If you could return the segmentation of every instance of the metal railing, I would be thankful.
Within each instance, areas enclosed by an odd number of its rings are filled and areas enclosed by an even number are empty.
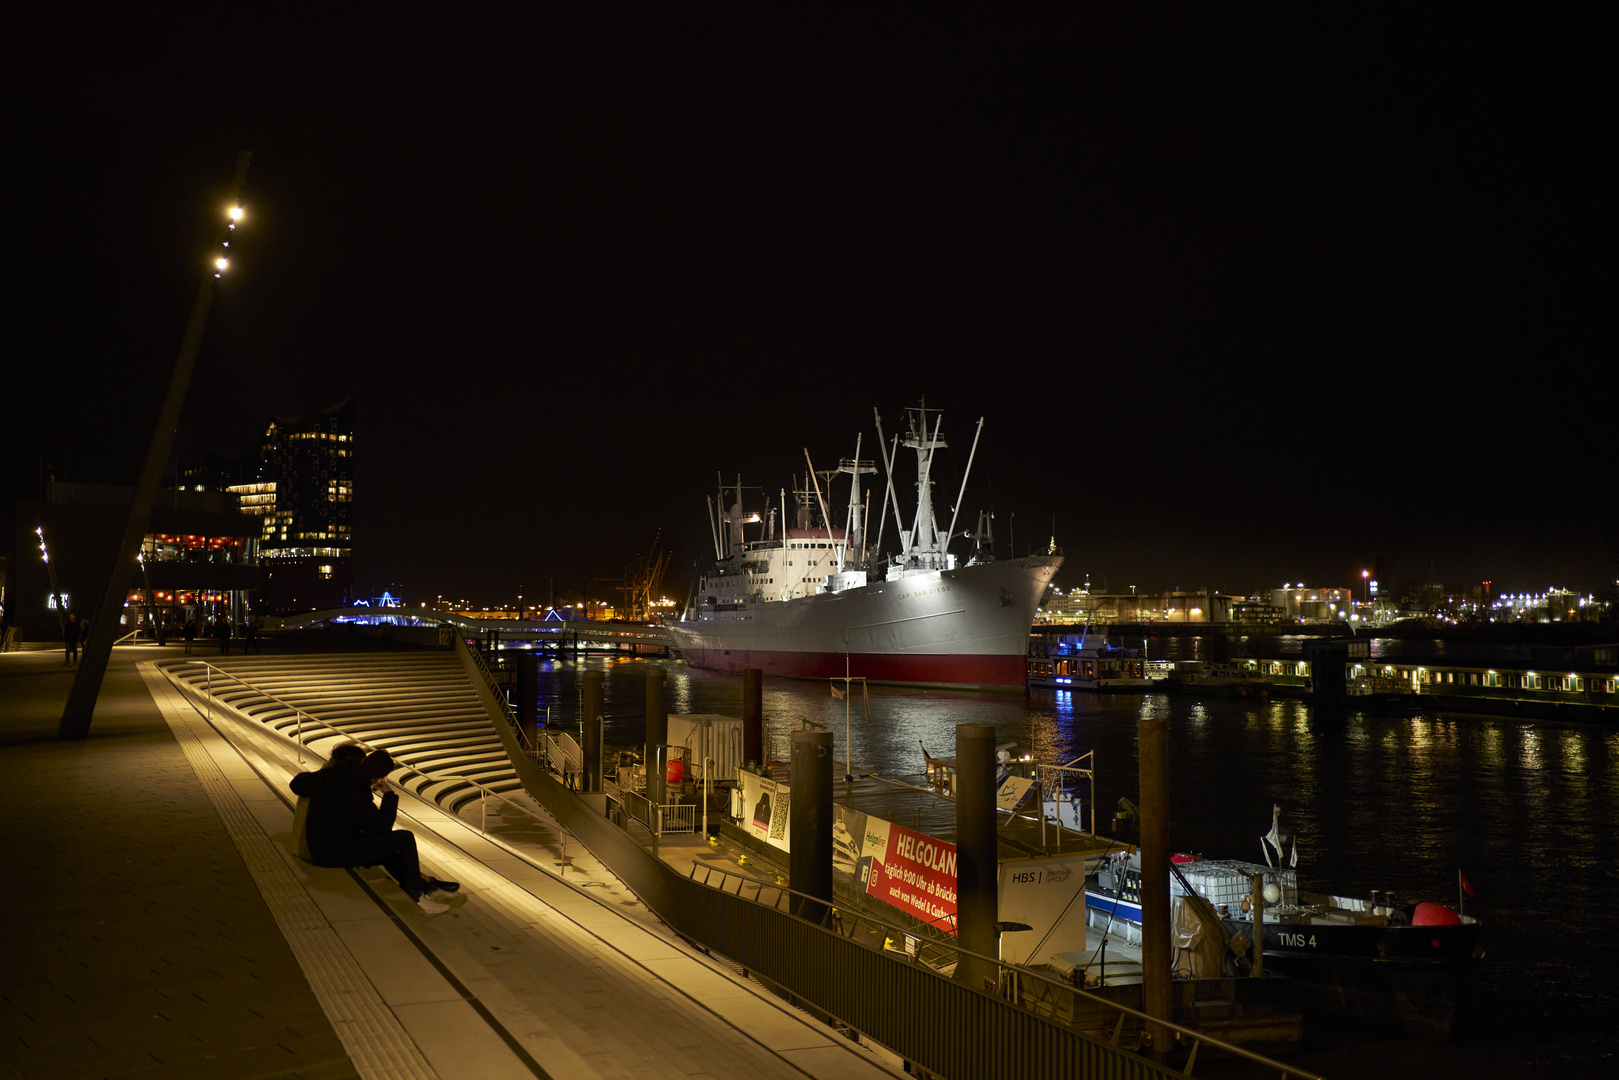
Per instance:
[[[608,794],[622,806],[629,817],[645,826],[654,837],[666,835],[689,834],[696,832],[696,817],[699,807],[682,804],[656,804],[639,792],[620,788],[615,784],[607,783]]]
[[[287,709],[294,710],[294,740],[298,747],[298,764],[304,764],[304,717],[308,718],[310,725],[330,734],[344,738],[368,751],[382,749],[320,718],[311,712],[284,700],[265,689],[207,661],[201,660],[183,660],[162,666],[166,674],[177,668],[202,666],[205,676],[203,690],[207,703],[205,716],[211,724],[213,702],[212,677],[215,672],[250,691]],[[400,759],[397,764],[424,780],[422,789],[436,783],[461,782],[480,791],[480,831],[487,834],[487,799],[492,796],[537,818],[532,810],[508,798],[481,781],[462,775],[435,774]]]
[[[993,979],[984,977],[984,992],[1036,1017],[1073,1027],[1089,1017],[1092,1022],[1083,1027],[1108,1032],[1104,1042],[1115,1047],[1150,1045],[1155,1028],[1187,1054],[1178,1074],[1191,1077],[1199,1051],[1206,1046],[1275,1069],[1280,1080],[1321,1080],[1313,1074],[1287,1065],[1090,992],[1052,975],[964,949],[939,932],[919,934],[917,926],[907,927],[793,889],[710,866],[692,866],[690,880],[709,889],[828,930],[844,940],[953,982],[963,962],[974,962],[974,972],[994,971]],[[1114,1068],[1104,1075],[1152,1075]]]
[[[470,657],[497,701],[503,708],[508,725],[523,738],[523,732],[520,721],[501,687],[488,666],[481,652],[467,644],[466,639],[457,635],[461,648]]]
[[[304,764],[303,753],[305,746],[303,735],[303,718],[307,715],[312,722],[328,732],[345,735],[344,731],[327,723],[301,707],[288,702],[234,674],[205,660],[181,660],[163,667],[166,672],[177,668],[202,666],[205,676],[204,692],[207,702],[206,718],[211,722],[214,697],[212,686],[213,673],[217,672],[231,681],[293,712],[295,729],[295,738],[299,751],[299,764]],[[365,747],[364,741],[355,739],[356,743]]]

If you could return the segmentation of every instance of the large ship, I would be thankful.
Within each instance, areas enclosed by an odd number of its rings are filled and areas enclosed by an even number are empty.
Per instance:
[[[667,624],[679,650],[694,667],[730,672],[756,667],[768,675],[809,678],[854,676],[881,683],[959,688],[1024,689],[1030,628],[1037,607],[1062,560],[1053,548],[1048,554],[996,561],[989,516],[980,514],[972,552],[963,563],[948,548],[955,529],[960,494],[949,526],[940,531],[932,506],[933,467],[937,451],[944,448],[941,413],[923,406],[906,410],[905,431],[885,443],[880,415],[876,433],[885,473],[875,539],[868,543],[873,491],[862,492],[862,477],[876,475],[875,465],[856,456],[820,473],[810,461],[806,482],[796,486],[793,522],[785,521],[786,493],[762,511],[746,511],[740,477],[734,487],[723,486],[709,510],[717,560],[713,570],[701,577],[681,619]],[[917,507],[909,525],[903,520],[896,495],[895,466],[901,447],[915,451]],[[849,500],[840,526],[828,510],[832,483],[847,475]],[[890,511],[899,551],[885,558],[880,555]],[[982,419],[972,442],[975,454]]]

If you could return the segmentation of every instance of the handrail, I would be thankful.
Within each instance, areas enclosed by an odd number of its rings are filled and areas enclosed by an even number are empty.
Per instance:
[[[485,784],[473,778],[462,775],[454,775],[448,776],[425,773],[411,765],[413,770],[428,778],[430,782],[449,781],[460,781],[478,788],[482,794],[480,798],[480,831],[487,833],[487,814],[486,801],[488,797],[492,796],[500,800],[503,804],[521,809],[538,819],[537,815],[520,804],[514,802]]]
[[[1142,1024],[1169,1030],[1192,1044],[1191,1055],[1182,1075],[1190,1076],[1200,1047],[1206,1046],[1225,1054],[1232,1054],[1278,1071],[1282,1080],[1291,1077],[1300,1080],[1324,1080],[1317,1074],[1310,1073],[1199,1032],[1055,979],[1048,974],[954,945],[958,965],[963,956],[994,968],[997,973],[995,994],[1021,1008],[1019,982],[1029,981],[1045,984],[1051,991],[1069,993],[1121,1014],[1113,1036],[1116,1042],[1125,1016],[1133,1017]],[[844,935],[841,930],[844,915],[852,916],[856,930],[862,922],[888,930],[887,937],[916,937],[915,928],[905,928],[870,915],[785,886],[749,878],[717,867],[703,866],[704,879],[697,879],[698,866],[693,865],[689,877],[695,882],[711,889],[708,878],[717,873],[723,878],[738,878],[736,898],[780,911],[782,897],[795,897],[805,902],[788,911],[795,918],[831,929],[852,940],[853,932]],[[778,893],[774,904],[766,904],[759,898],[766,887]],[[753,901],[742,894],[743,883],[757,885]],[[805,918],[801,911],[821,910],[820,920]],[[909,963],[918,964],[918,955],[909,953]],[[726,892],[722,884],[716,891]]]
[[[381,749],[361,738],[356,737],[300,707],[292,704],[232,673],[205,660],[182,660],[168,666],[175,667],[202,665],[209,677],[205,686],[205,694],[208,700],[207,718],[211,724],[213,696],[211,686],[211,673],[216,670],[251,691],[294,711],[298,716],[295,741],[299,748],[299,764],[303,764],[302,717],[307,715],[313,723],[330,732],[348,739],[356,745],[369,750]],[[483,801],[492,794],[506,805],[515,806],[542,821],[520,803],[515,803],[478,780],[462,775],[447,775],[430,772],[407,762],[401,762],[402,767],[422,777],[429,783],[445,781],[460,781],[478,788],[483,794],[480,800],[480,831],[487,833],[487,811]]]
[[[296,727],[296,742],[299,747],[299,764],[303,764],[302,717],[307,714],[311,719],[327,730],[346,736],[345,732],[309,713],[301,707],[285,701],[261,687],[256,686],[237,675],[205,660],[181,660],[169,666],[178,667],[202,665],[207,677],[205,692],[208,699],[207,719],[211,722],[212,715],[211,711],[213,698],[211,683],[212,672],[216,671],[245,687],[294,712]],[[364,746],[368,745],[361,740],[353,739],[358,744]]]
[[[467,646],[464,636],[457,635],[463,647],[471,657],[477,668],[482,674],[489,688],[503,708],[508,724],[523,738],[523,729],[517,716],[479,650]]]

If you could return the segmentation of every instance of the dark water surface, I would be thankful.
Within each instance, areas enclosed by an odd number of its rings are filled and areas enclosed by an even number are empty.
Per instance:
[[[1345,722],[1324,722],[1303,701],[1037,691],[1024,697],[872,688],[868,721],[857,699],[850,712],[848,741],[855,764],[892,777],[922,772],[919,741],[937,756],[952,756],[956,723],[991,723],[1042,761],[1062,763],[1094,750],[1099,832],[1121,795],[1137,800],[1137,722],[1144,717],[1167,718],[1170,733],[1171,839],[1173,849],[1257,861],[1273,803],[1282,805],[1282,832],[1297,834],[1300,885],[1353,896],[1383,888],[1406,900],[1458,901],[1458,869],[1476,889],[1465,909],[1484,920],[1487,957],[1477,974],[1471,1023],[1449,1043],[1436,1044],[1312,1026],[1306,1048],[1293,1063],[1333,1077],[1619,1076],[1619,1038],[1608,1032],[1619,1018],[1619,874],[1619,733],[1606,728],[1432,712],[1390,718],[1351,713]],[[832,731],[838,759],[845,757],[845,705],[818,682],[765,680],[766,754],[786,761],[789,733],[809,721]],[[667,670],[669,711],[741,715],[741,679],[657,661]],[[608,745],[633,745],[643,740],[645,662],[591,662],[607,671]],[[578,717],[579,668],[565,663],[542,669],[542,692],[558,716]]]

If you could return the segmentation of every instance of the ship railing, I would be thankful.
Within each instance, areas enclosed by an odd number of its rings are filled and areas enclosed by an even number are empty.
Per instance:
[[[699,807],[683,804],[655,803],[639,792],[622,788],[608,781],[605,785],[610,799],[618,802],[629,818],[642,824],[655,838],[665,835],[690,834],[696,832],[696,814]]]
[[[1046,844],[1046,829],[1048,822],[1044,809],[1045,800],[1050,797],[1059,805],[1069,793],[1069,780],[1081,780],[1089,782],[1089,798],[1086,803],[1089,807],[1091,820],[1090,835],[1095,836],[1095,792],[1094,751],[1089,751],[1064,765],[1036,764],[1035,778],[1039,786],[1041,803],[1041,843]],[[1063,830],[1058,809],[1057,834],[1057,849],[1060,853]]]
[[[973,973],[972,982],[1005,1004],[1123,1050],[1175,1047],[1176,1056],[1184,1054],[1183,1064],[1172,1071],[1132,1056],[1128,1061],[1137,1068],[1107,1073],[1121,1076],[1193,1076],[1197,1057],[1205,1048],[1223,1058],[1238,1057],[1260,1066],[1281,1080],[1321,1080],[1316,1075],[1087,991],[1047,971],[1040,971],[965,949],[933,927],[901,925],[840,903],[798,892],[783,884],[740,874],[709,865],[693,865],[688,878],[706,888],[810,922],[848,941],[953,982],[959,982],[964,969]],[[911,1010],[911,1003],[891,1000],[882,1006],[898,1013]],[[1117,1070],[1124,1060],[1109,1063]]]

